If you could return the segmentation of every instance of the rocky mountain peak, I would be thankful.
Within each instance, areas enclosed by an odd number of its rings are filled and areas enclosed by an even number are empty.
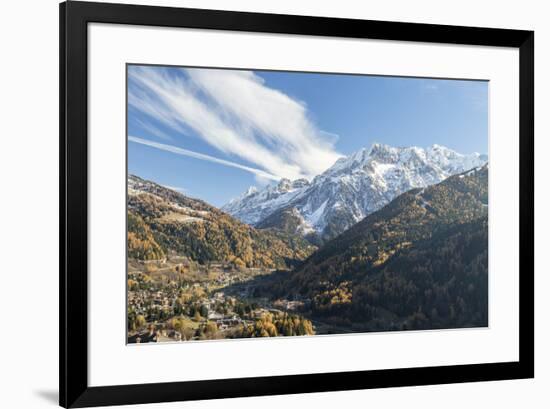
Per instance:
[[[293,207],[299,212],[304,224],[302,231],[314,231],[329,238],[338,234],[371,213],[379,209],[400,194],[411,189],[424,187],[438,183],[450,176],[483,165],[487,160],[486,155],[477,154],[463,155],[441,145],[434,145],[425,149],[417,147],[394,147],[374,142],[370,148],[363,148],[345,158],[341,158],[331,167],[321,174],[316,176],[311,183],[304,179],[292,181],[283,178],[277,185],[271,185],[257,192],[252,196],[234,200],[221,209],[245,222],[254,225],[277,212]],[[273,216],[271,220],[279,219]]]

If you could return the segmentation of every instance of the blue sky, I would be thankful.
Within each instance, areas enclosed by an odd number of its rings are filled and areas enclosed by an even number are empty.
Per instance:
[[[285,177],[292,179],[302,177],[311,178],[331,166],[339,157],[348,155],[375,142],[396,146],[413,146],[427,147],[438,143],[462,153],[488,153],[488,82],[349,75],[178,68],[130,65],[128,71],[128,172],[180,191],[188,196],[200,198],[219,207],[252,185],[261,186]]]

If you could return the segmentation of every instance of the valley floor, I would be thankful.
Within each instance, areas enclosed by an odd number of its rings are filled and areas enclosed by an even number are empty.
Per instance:
[[[317,325],[297,312],[303,306],[303,302],[288,300],[271,301],[266,298],[254,297],[254,279],[273,273],[272,269],[238,268],[222,263],[211,263],[207,265],[201,265],[183,257],[172,255],[163,260],[143,261],[130,259],[128,265],[128,312],[127,316],[128,328],[128,343],[171,342],[217,339],[277,336],[308,335],[319,333]],[[324,334],[329,332],[325,325],[320,325]]]

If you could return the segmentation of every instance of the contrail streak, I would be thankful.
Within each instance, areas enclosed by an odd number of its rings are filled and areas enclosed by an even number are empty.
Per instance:
[[[280,180],[280,177],[264,171],[260,169],[254,168],[204,154],[185,149],[170,145],[159,143],[133,136],[128,136],[128,140],[132,142],[152,147],[169,152],[180,155],[194,158],[216,163],[235,168],[247,171],[261,177],[276,181]]]

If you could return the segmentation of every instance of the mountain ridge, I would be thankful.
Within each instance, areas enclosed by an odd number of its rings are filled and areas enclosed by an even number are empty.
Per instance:
[[[393,147],[375,142],[370,148],[363,148],[348,156],[337,160],[331,167],[321,174],[314,177],[311,182],[304,179],[293,181],[284,179],[275,185],[270,185],[261,190],[254,188],[223,206],[222,210],[244,222],[262,228],[278,228],[284,231],[301,234],[305,236],[315,234],[325,241],[339,234],[368,215],[384,206],[400,194],[411,189],[425,187],[438,183],[450,176],[484,164],[488,156],[477,153],[463,155],[440,145],[433,145],[426,149],[415,147]]]
[[[128,175],[128,256],[144,259],[159,259],[170,251],[187,257],[202,264],[214,261],[229,263],[239,267],[270,268],[288,268],[304,259],[314,251],[315,247],[300,237],[296,237],[272,230],[258,230],[233,218],[229,215],[199,199],[192,199],[180,193],[134,175]]]
[[[301,300],[309,305],[304,312],[333,325],[359,330],[449,328],[486,326],[488,321],[487,291],[488,287],[488,164],[450,177],[435,185],[411,190],[400,195],[381,209],[373,213],[320,248],[291,273],[283,272],[267,278],[256,286],[258,294],[277,298]]]

